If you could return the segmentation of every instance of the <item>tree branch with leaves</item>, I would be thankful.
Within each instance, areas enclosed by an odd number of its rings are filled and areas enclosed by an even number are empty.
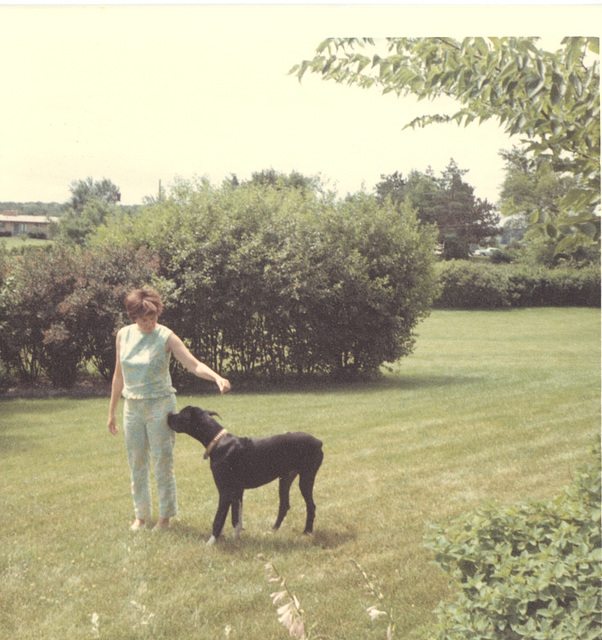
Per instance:
[[[324,79],[365,88],[378,88],[383,94],[394,92],[399,98],[412,94],[421,100],[445,96],[454,98],[461,106],[453,115],[436,114],[417,117],[404,127],[423,127],[434,123],[455,122],[460,126],[495,118],[509,135],[520,135],[524,150],[536,161],[550,162],[556,172],[575,176],[576,184],[562,199],[558,215],[552,219],[547,213],[537,214],[531,219],[531,234],[544,233],[557,240],[560,252],[578,244],[600,244],[600,115],[599,38],[566,37],[556,51],[546,51],[538,46],[538,37],[474,38],[394,38],[378,41],[368,38],[329,38],[318,46],[314,58],[296,65],[288,72],[301,80],[307,71],[318,74]]]

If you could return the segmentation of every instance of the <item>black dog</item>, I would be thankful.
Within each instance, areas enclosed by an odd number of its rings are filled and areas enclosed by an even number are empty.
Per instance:
[[[232,507],[232,522],[236,538],[242,529],[242,503],[244,490],[261,486],[279,477],[279,511],[273,530],[279,528],[289,508],[289,493],[292,482],[299,475],[299,486],[306,503],[306,517],[305,534],[312,533],[316,507],[313,498],[313,488],[315,477],[323,460],[322,441],[306,433],[289,433],[263,438],[241,438],[229,433],[212,418],[217,413],[188,405],[179,414],[169,413],[168,426],[177,433],[185,433],[200,441],[206,448],[205,458],[210,457],[210,465],[219,494],[219,504],[213,524],[212,535],[206,544],[213,545],[222,532],[229,508]]]

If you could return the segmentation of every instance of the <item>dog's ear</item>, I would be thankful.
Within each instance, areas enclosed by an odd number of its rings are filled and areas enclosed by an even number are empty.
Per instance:
[[[218,412],[212,411],[206,411],[206,413],[210,416],[216,416],[221,417]]]

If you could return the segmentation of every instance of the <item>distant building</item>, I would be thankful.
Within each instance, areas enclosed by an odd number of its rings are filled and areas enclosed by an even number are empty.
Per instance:
[[[50,238],[50,225],[58,221],[58,217],[50,217],[27,215],[21,215],[15,210],[5,210],[0,213],[0,237],[27,235],[31,237],[42,238]]]

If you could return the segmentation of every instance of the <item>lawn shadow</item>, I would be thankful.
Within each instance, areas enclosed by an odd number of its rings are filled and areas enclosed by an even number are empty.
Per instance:
[[[443,387],[453,385],[469,384],[479,380],[480,376],[429,375],[405,375],[399,372],[370,378],[337,379],[325,376],[305,376],[300,378],[293,376],[277,380],[259,379],[231,379],[232,387],[231,393],[238,395],[268,395],[294,393],[299,394],[353,393],[358,391],[375,393],[389,389],[396,389],[400,390]],[[19,385],[0,394],[0,400],[25,399],[49,399],[58,398],[81,399],[110,398],[110,384],[103,380],[95,380],[85,379],[70,389],[55,388],[46,382],[29,385]],[[178,393],[183,396],[204,397],[215,395],[216,389],[212,382],[199,385],[198,378],[177,383]]]
[[[201,544],[205,544],[211,534],[211,526],[210,524],[206,527],[195,526],[189,523],[180,520],[176,520],[171,522],[169,529],[169,534],[184,539],[192,541],[197,541]]]
[[[0,455],[4,453],[9,453],[22,452],[39,447],[34,437],[28,435],[27,429],[24,429],[22,434],[10,434],[4,433],[8,430],[9,426],[0,422]]]
[[[312,547],[331,550],[337,549],[358,536],[354,529],[347,526],[337,530],[330,528],[316,530],[313,534],[305,535],[300,532],[288,531],[277,532],[256,530],[252,532],[245,529],[237,540],[233,538],[231,530],[222,535],[216,544],[216,548],[225,553],[239,553],[243,550],[247,552],[260,553],[268,551],[273,552],[286,552],[301,547],[305,548]],[[169,530],[170,535],[196,542],[204,546],[211,535],[211,527],[198,527],[181,521],[173,522]]]
[[[7,453],[24,452],[39,447],[33,438],[25,436],[7,435],[0,433],[0,455]]]
[[[314,532],[310,537],[313,546],[331,550],[336,549],[357,538],[357,532],[355,527],[346,526],[344,529],[321,528]]]
[[[302,379],[298,381],[291,380],[271,382],[251,381],[233,381],[231,394],[256,396],[286,394],[306,394],[310,395],[327,394],[379,393],[388,390],[399,390],[424,389],[473,384],[482,379],[480,375],[470,376],[446,375],[442,374],[406,375],[397,373],[385,375],[377,379],[336,381],[328,378],[320,379]],[[184,388],[179,390],[179,394],[194,397],[205,397],[213,393],[196,389]]]
[[[369,386],[368,390],[373,389],[375,392],[383,389],[397,389],[401,390],[414,389],[425,389],[472,384],[482,379],[482,376],[473,376],[443,375],[439,374],[435,375],[430,374],[420,375],[407,375],[395,374],[384,378],[380,381],[374,384],[373,388]]]
[[[76,382],[72,387],[68,388],[55,387],[48,380],[43,380],[33,383],[23,383],[17,384],[0,394],[0,400],[9,400],[17,398],[28,399],[41,399],[64,398],[81,399],[104,398],[109,398],[111,391],[111,383],[101,379],[90,377],[86,377],[81,380]]]

